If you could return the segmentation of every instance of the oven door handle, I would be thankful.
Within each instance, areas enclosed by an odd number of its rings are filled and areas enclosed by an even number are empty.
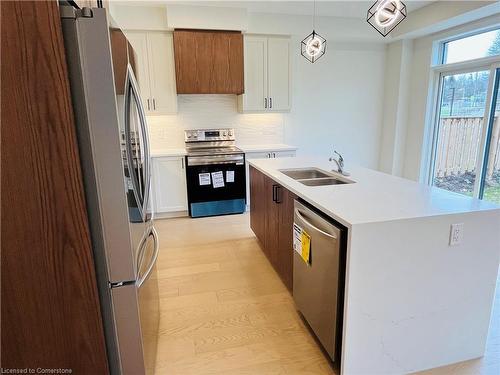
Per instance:
[[[244,155],[213,155],[211,156],[187,156],[187,166],[207,165],[224,164],[229,164],[244,165]]]

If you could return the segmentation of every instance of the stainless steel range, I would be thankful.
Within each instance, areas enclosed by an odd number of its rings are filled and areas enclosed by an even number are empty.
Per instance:
[[[246,205],[245,154],[235,146],[235,140],[234,129],[225,128],[221,129],[212,129],[190,130],[185,131],[185,143],[187,152],[186,161],[186,171],[189,213],[191,217],[199,217],[229,214],[244,213]]]

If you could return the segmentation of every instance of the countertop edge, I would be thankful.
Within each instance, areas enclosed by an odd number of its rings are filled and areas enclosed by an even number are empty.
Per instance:
[[[350,229],[356,226],[385,223],[397,221],[417,219],[445,216],[474,214],[480,212],[496,212],[500,215],[500,207],[491,207],[483,208],[479,210],[455,212],[434,213],[426,215],[411,215],[397,218],[373,220],[353,221],[349,221],[339,216],[332,211],[314,201],[303,193],[298,191],[287,183],[286,180],[278,179],[274,176],[258,165],[259,159],[255,159],[255,163],[252,159],[248,160],[249,165],[253,167],[284,187],[325,214]]]
[[[285,144],[267,144],[263,145],[236,145],[245,153],[259,152],[278,151],[297,151],[298,147]],[[151,157],[154,158],[167,157],[184,156],[188,153],[185,148],[180,147],[178,148],[171,148],[159,149],[151,152]]]
[[[185,149],[183,148],[173,148],[171,149],[161,149],[156,151],[152,151],[151,153],[151,157],[154,158],[164,157],[168,157],[185,156],[187,153]]]
[[[254,145],[238,145],[236,146],[246,153],[256,152],[277,151],[295,151],[299,148],[298,147],[285,144],[276,144]]]

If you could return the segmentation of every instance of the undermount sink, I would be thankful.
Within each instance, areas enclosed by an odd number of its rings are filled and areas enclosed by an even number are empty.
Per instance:
[[[310,186],[317,186],[334,185],[338,185],[350,183],[348,182],[336,179],[336,178],[331,177],[329,178],[321,178],[311,179],[299,180],[299,182],[305,185]]]
[[[308,179],[319,178],[331,177],[332,176],[326,173],[327,172],[322,172],[321,170],[313,168],[306,168],[302,169],[290,169],[280,170],[280,172],[296,180]]]
[[[303,168],[299,169],[283,169],[279,171],[289,177],[307,186],[317,186],[336,185],[349,184],[355,182],[350,180],[342,178],[337,178],[334,174],[315,168]]]

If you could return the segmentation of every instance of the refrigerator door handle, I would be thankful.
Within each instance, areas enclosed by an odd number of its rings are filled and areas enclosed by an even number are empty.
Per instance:
[[[130,64],[127,69],[126,81],[125,86],[124,115],[125,140],[128,168],[130,177],[132,184],[134,195],[142,218],[144,218],[143,197],[140,196],[139,185],[137,173],[134,163],[134,156],[131,141],[131,131],[130,116],[132,96],[134,93],[132,92],[131,79]],[[137,163],[139,166],[140,160],[140,156],[139,154]]]
[[[156,263],[158,257],[159,251],[159,242],[157,233],[154,227],[152,227],[150,233],[153,237],[154,245],[154,252],[149,265],[144,275],[137,280],[137,287],[140,288],[149,277]]]
[[[125,100],[125,131],[127,139],[126,145],[127,147],[127,156],[130,173],[132,177],[132,184],[134,188],[134,193],[136,197],[143,220],[147,221],[146,211],[149,204],[149,197],[151,182],[150,151],[149,138],[145,114],[139,94],[137,82],[134,75],[132,67],[128,63],[127,70]],[[132,148],[130,144],[130,110],[132,95],[136,104],[141,130],[140,131],[144,148],[144,164],[143,168],[145,172],[143,191],[141,195],[140,188],[139,177],[136,173],[133,162]],[[138,155],[138,165],[140,162],[140,155]]]
[[[136,262],[136,278],[139,279],[141,278],[140,272],[144,259],[145,245],[147,240],[150,235],[150,231],[146,231],[148,232],[145,232],[139,244],[139,249],[137,253]]]

